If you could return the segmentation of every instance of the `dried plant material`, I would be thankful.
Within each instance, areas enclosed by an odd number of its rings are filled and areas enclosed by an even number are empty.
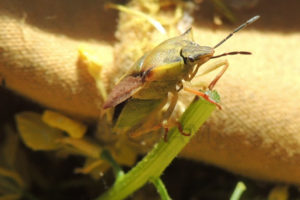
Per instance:
[[[94,79],[97,87],[101,95],[103,101],[104,100],[105,100],[107,96],[106,91],[102,78],[102,70],[105,64],[106,63],[102,61],[106,58],[103,58],[103,54],[99,54],[99,50],[98,52],[97,49],[93,48],[90,46],[85,45],[81,45],[78,50],[79,55],[79,59],[87,68],[89,73]],[[110,66],[105,66],[108,67]]]
[[[223,1],[224,0],[212,0],[213,3],[217,11],[229,20],[229,21],[234,22],[236,21],[236,17],[234,15],[231,11]]]
[[[47,110],[43,113],[42,118],[43,122],[44,122],[50,126],[64,131],[68,134],[73,138],[82,138],[86,132],[87,128],[87,126],[80,122],[69,118],[59,113],[53,111]]]
[[[46,124],[42,121],[42,116],[39,114],[32,112],[23,112],[21,113],[20,113],[15,116],[18,130],[25,145],[33,150],[54,150],[59,148],[60,146],[57,142],[57,140],[63,138],[64,136],[63,132],[60,130],[51,127]]]
[[[220,16],[218,15],[214,15],[213,20],[214,24],[218,26],[220,26],[224,23],[223,22]]]
[[[138,17],[143,18],[146,20],[156,28],[160,33],[165,34],[166,34],[166,30],[165,29],[161,24],[160,22],[156,20],[152,17],[151,16],[144,13],[140,11],[132,9],[128,7],[120,5],[110,3],[106,5],[108,6],[106,7],[111,8],[117,9],[124,12],[135,15]]]
[[[177,25],[177,28],[181,34],[183,33],[190,28],[191,28],[194,21],[194,18],[192,14],[192,11],[184,11],[181,16],[180,15],[179,21]],[[179,10],[178,8],[177,10]]]
[[[80,45],[78,49],[79,57],[79,59],[83,62],[87,64],[89,72],[91,75],[95,80],[100,79],[103,66],[103,62],[101,60],[101,54],[98,53],[96,49],[86,45]]]

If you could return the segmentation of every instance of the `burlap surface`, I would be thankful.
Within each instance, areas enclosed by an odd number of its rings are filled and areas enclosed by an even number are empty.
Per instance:
[[[255,30],[251,28],[240,33],[236,38],[232,39],[218,49],[219,53],[230,50],[247,50],[253,52],[253,56],[243,56],[229,57],[230,67],[217,86],[218,90],[222,97],[223,110],[215,112],[200,134],[189,144],[182,154],[185,157],[194,159],[217,165],[234,172],[257,179],[279,181],[300,184],[300,117],[300,96],[299,61],[300,53],[298,49],[300,42],[300,32],[291,32],[287,33]],[[80,37],[76,40],[61,36],[48,30],[41,30],[33,25],[28,24],[23,16],[16,17],[13,12],[2,9],[0,15],[0,49],[0,79],[5,81],[6,87],[47,107],[66,113],[85,118],[95,119],[99,116],[100,98],[95,87],[94,81],[84,68],[78,64],[78,46]],[[213,31],[209,28],[201,28],[198,23],[194,30],[195,39],[201,44],[213,46],[227,34],[228,30]],[[113,55],[112,45],[94,44],[104,55],[106,66],[112,65]],[[114,74],[107,70],[103,76],[108,84]],[[4,1],[6,5],[13,5]],[[115,51],[115,60],[117,55]]]
[[[0,24],[1,24],[0,36],[1,44],[1,63],[0,76],[5,82],[5,86],[43,105],[65,112],[74,116],[80,116],[84,118],[94,119],[98,117],[100,107],[99,96],[93,78],[87,71],[86,67],[82,66],[78,58],[78,47],[85,42],[72,40],[66,37],[51,33],[42,31],[36,27],[28,25],[26,22],[27,18],[25,14],[18,17],[11,12],[2,11]],[[112,48],[108,45],[98,43],[97,48],[100,55],[103,54],[103,64],[112,63]],[[93,44],[88,45],[93,46]]]

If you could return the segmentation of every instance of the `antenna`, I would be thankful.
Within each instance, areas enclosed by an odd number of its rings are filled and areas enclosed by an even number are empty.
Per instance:
[[[224,53],[216,56],[212,56],[210,59],[218,58],[223,56],[232,55],[240,54],[245,55],[251,55],[251,52],[243,51],[234,51],[232,52]]]
[[[225,38],[223,40],[213,47],[214,49],[221,45],[222,44],[227,40],[235,33],[239,31],[244,28],[253,23],[261,17],[258,15],[256,16],[255,16],[250,19],[238,27]]]

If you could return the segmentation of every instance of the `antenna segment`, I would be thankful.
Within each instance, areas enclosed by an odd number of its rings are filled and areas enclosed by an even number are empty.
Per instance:
[[[256,16],[255,16],[250,19],[238,27],[225,38],[223,40],[213,47],[214,49],[221,45],[222,44],[227,40],[235,33],[239,31],[244,28],[253,23],[261,17],[258,15]]]

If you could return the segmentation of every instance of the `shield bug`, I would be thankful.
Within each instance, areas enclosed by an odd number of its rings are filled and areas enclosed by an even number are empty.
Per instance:
[[[214,56],[215,49],[226,41],[235,33],[257,20],[260,16],[255,16],[238,27],[225,38],[213,47],[201,46],[193,41],[190,29],[181,35],[167,40],[162,43],[143,56],[134,64],[129,72],[119,82],[112,90],[103,106],[104,109],[116,107],[114,117],[115,120],[114,131],[118,133],[128,133],[133,137],[162,127],[162,121],[168,119],[172,112],[176,104],[178,97],[178,92],[182,89],[202,97],[208,101],[215,104],[220,108],[218,104],[209,98],[207,94],[191,88],[187,87],[183,84],[186,81],[191,81],[197,73],[200,66],[209,60],[229,55],[244,54],[251,54],[250,52],[240,51],[234,51]],[[202,74],[208,73],[219,67],[223,67],[219,74],[214,78],[208,86],[208,90],[212,90],[215,85],[224,73],[228,67],[228,62],[225,60],[207,68]],[[172,93],[172,98],[167,110],[162,113],[162,107],[167,103],[168,93]]]

